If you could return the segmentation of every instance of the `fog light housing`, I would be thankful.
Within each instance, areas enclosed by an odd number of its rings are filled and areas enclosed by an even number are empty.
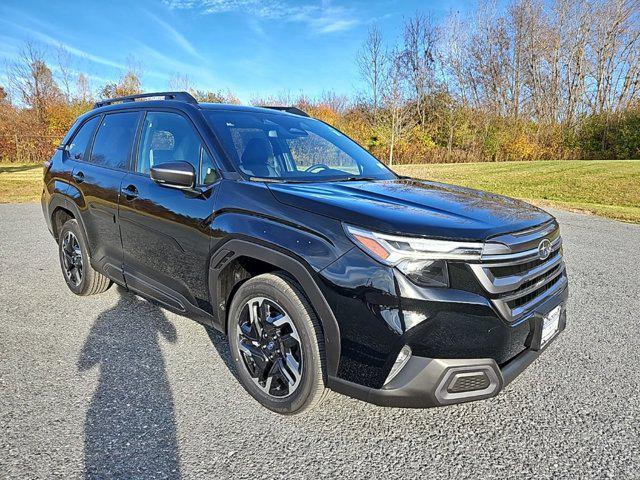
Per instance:
[[[407,345],[403,346],[398,355],[384,384],[386,385],[393,380],[406,364],[411,357],[412,352],[410,347]]]

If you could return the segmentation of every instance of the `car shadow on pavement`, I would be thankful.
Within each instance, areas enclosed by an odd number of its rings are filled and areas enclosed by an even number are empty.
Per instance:
[[[180,463],[173,399],[160,346],[161,339],[173,343],[177,340],[176,330],[160,308],[118,287],[119,302],[112,308],[99,314],[86,340],[78,361],[78,368],[81,372],[95,367],[99,368],[99,381],[88,410],[85,423],[85,478],[181,478]]]
[[[212,344],[216,350],[219,356],[224,362],[226,366],[235,379],[239,381],[234,363],[232,358],[227,337],[225,335],[211,327],[205,327],[205,330]]]

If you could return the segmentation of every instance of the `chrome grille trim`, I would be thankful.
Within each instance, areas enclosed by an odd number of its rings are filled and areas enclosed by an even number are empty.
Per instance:
[[[547,272],[563,262],[562,255],[557,254],[559,246],[553,250],[551,255],[547,261],[535,267],[520,275],[512,275],[500,277],[493,275],[492,268],[497,267],[517,265],[531,260],[531,258],[519,259],[517,261],[486,264],[468,264],[483,287],[491,294],[502,294],[519,288],[525,283]]]
[[[504,295],[500,297],[500,301],[505,302],[509,302],[530,294],[541,288],[552,281],[564,272],[564,265],[563,265],[555,271],[550,275],[546,276],[541,276],[540,279],[533,284],[523,289],[517,290],[510,294]]]
[[[546,299],[551,297],[563,291],[568,283],[567,277],[563,273],[558,282],[553,285],[550,289],[545,291],[544,294],[519,307],[512,309],[509,307],[507,303],[500,300],[492,300],[492,302],[496,308],[508,321],[513,322],[518,320],[536,306]]]
[[[553,221],[523,232],[516,232],[491,238],[485,245],[485,252],[478,263],[468,262],[469,267],[489,297],[496,310],[509,322],[515,322],[531,311],[538,305],[550,297],[562,291],[567,284],[567,278],[562,253],[562,241],[557,223]],[[543,239],[548,239],[551,243],[551,253],[547,259],[539,260],[538,246]],[[503,269],[499,272],[497,267],[518,267],[513,269]]]
[[[520,263],[524,263],[538,257],[537,243],[535,248],[530,249],[514,253],[500,254],[482,254],[481,259],[484,262],[502,262],[502,266]],[[562,240],[560,236],[557,236],[551,243],[553,253],[562,246]],[[542,236],[538,241],[542,240]],[[498,266],[497,264],[492,266]]]
[[[531,229],[505,234],[498,235],[488,239],[488,245],[495,244],[501,244],[507,246],[511,253],[519,252],[534,249],[542,238],[546,238],[553,242],[559,238],[559,225],[553,220],[538,227]]]

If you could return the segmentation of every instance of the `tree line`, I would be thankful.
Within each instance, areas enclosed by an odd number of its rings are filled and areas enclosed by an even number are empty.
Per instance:
[[[400,36],[390,39],[375,25],[369,29],[355,60],[357,64],[361,90],[350,96],[327,92],[315,97],[285,92],[275,96],[250,99],[252,105],[294,105],[339,128],[388,164],[407,163],[603,158],[608,159],[640,158],[640,0],[510,0],[506,2],[481,1],[471,14],[452,13],[441,20],[421,11],[405,19]],[[139,63],[129,59],[129,67],[117,81],[92,89],[87,75],[73,69],[69,54],[61,47],[52,55],[33,44],[27,44],[18,58],[6,64],[7,85],[0,86],[0,161],[41,161],[47,158],[78,115],[91,108],[95,99],[142,93],[144,72]],[[199,101],[240,103],[232,91],[201,91],[185,76],[175,75],[169,82],[169,89],[190,91]]]

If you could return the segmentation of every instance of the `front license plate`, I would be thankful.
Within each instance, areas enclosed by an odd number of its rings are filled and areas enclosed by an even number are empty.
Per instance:
[[[556,306],[548,315],[543,318],[543,322],[541,340],[541,347],[543,347],[555,334],[558,330],[561,311],[561,306]]]

